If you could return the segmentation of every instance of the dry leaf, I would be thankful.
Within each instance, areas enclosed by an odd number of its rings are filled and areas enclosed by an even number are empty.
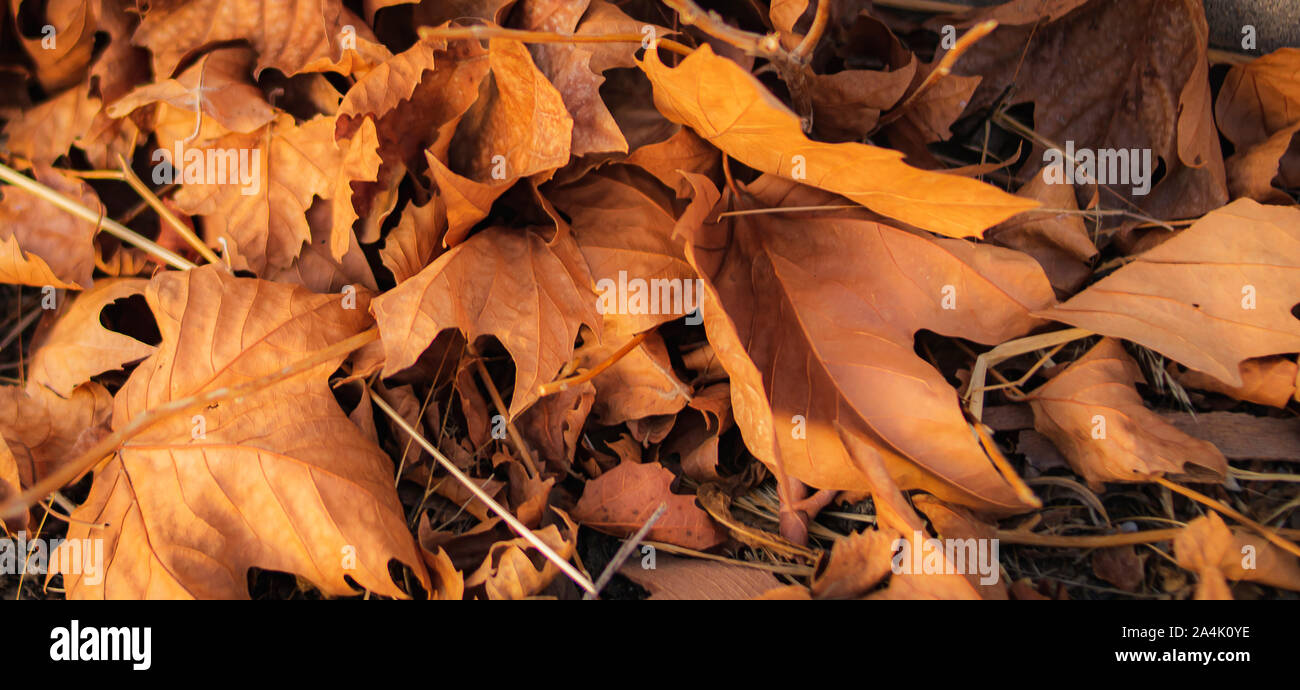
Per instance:
[[[105,112],[108,116],[116,118],[124,117],[138,108],[157,102],[165,102],[176,108],[203,113],[228,130],[245,134],[253,132],[275,119],[275,110],[264,98],[261,91],[252,80],[251,70],[257,56],[251,49],[240,46],[214,50],[203,57],[177,77],[139,87],[106,107]]]
[[[1040,315],[1109,336],[1128,339],[1233,386],[1243,384],[1238,367],[1244,359],[1300,351],[1300,322],[1291,312],[1300,289],[1300,210],[1265,206],[1244,198],[1214,211],[1159,246],[1147,252],[1069,300]]]
[[[140,279],[99,280],[91,289],[73,299],[60,314],[42,344],[33,352],[29,369],[29,385],[46,387],[63,397],[68,397],[76,387],[105,371],[117,369],[152,354],[155,348],[125,334],[106,329],[101,322],[101,313],[104,308],[118,300],[143,293],[147,281]]]
[[[1239,530],[1230,531],[1216,512],[1187,523],[1174,540],[1174,551],[1179,565],[1195,572],[1200,579],[1196,592],[1196,599],[1232,599],[1226,580],[1247,580],[1287,589],[1300,591],[1300,567],[1295,558],[1258,535]]]
[[[80,289],[89,287],[94,266],[94,238],[95,225],[58,208],[46,200],[21,188],[5,185],[0,203],[0,281],[42,287]],[[85,182],[64,176],[52,169],[43,166],[37,169],[37,179],[57,192],[91,209],[103,210],[94,192]]]
[[[1199,216],[1227,202],[1223,163],[1211,109],[1206,50],[1209,33],[1202,4],[1193,0],[1130,0],[1125,2],[1064,0],[1044,3],[1039,0],[977,10],[957,21],[947,17],[933,18],[926,24],[936,29],[947,23],[963,29],[993,17],[1001,23],[993,34],[976,43],[956,64],[955,73],[983,77],[966,112],[988,107],[1011,86],[1010,103],[1034,103],[1034,131],[1059,148],[1072,141],[1077,149],[1150,149],[1152,154],[1150,193],[1133,194],[1133,185],[1110,183],[1100,199],[1105,208],[1139,208],[1148,216],[1173,219]],[[1041,147],[1030,156],[1031,167],[1043,160]],[[1153,179],[1159,161],[1165,165],[1164,179]]]
[[[196,0],[185,3],[169,3],[151,8],[144,16],[132,40],[153,52],[154,74],[168,77],[188,54],[208,44],[230,41],[247,41],[258,55],[257,73],[271,66],[289,76],[305,72],[336,71],[345,74],[365,71],[389,57],[389,50],[377,42],[369,27],[337,0],[316,0],[287,4],[272,0],[242,0],[234,4],[219,0]]]
[[[9,462],[0,458],[0,465],[9,464],[17,473],[17,487],[26,488],[74,457],[78,442],[83,434],[96,434],[97,430],[107,425],[112,409],[112,396],[99,384],[91,382],[77,387],[66,396],[60,397],[45,389],[28,390],[15,386],[0,387],[0,435],[5,441],[6,449],[0,449],[0,456],[7,457]]]
[[[465,588],[483,587],[488,598],[495,600],[505,599],[514,600],[522,599],[538,594],[550,584],[560,572],[554,563],[537,555],[541,565],[536,564],[530,554],[536,554],[537,548],[521,537],[506,541],[501,541],[493,544],[481,566],[465,579]],[[556,508],[552,509],[561,521],[534,532],[539,538],[562,558],[566,560],[571,558],[576,547],[577,527],[567,514]]]
[[[1274,356],[1244,360],[1239,368],[1242,386],[1229,386],[1214,378],[1196,371],[1174,372],[1175,379],[1182,385],[1223,394],[1237,399],[1284,409],[1295,396],[1298,374],[1296,361],[1290,357]]]
[[[589,275],[570,234],[561,231],[549,245],[534,231],[493,227],[454,247],[407,281],[373,301],[372,306],[383,339],[386,359],[385,376],[411,366],[440,331],[457,327],[471,343],[484,335],[494,335],[500,340],[515,361],[516,379],[509,412],[512,419],[538,399],[538,386],[551,379],[570,358],[580,325],[599,328]]]
[[[388,561],[395,558],[411,568],[428,590],[428,579],[393,488],[391,461],[354,427],[332,397],[325,379],[343,359],[343,355],[253,394],[210,405],[197,415],[167,418],[132,438],[96,473],[89,497],[75,512],[69,538],[103,538],[106,553],[114,553],[97,584],[78,574],[63,574],[69,598],[247,598],[247,569],[253,566],[299,574],[330,595],[355,594],[345,575],[375,593],[402,598],[403,593],[389,577]],[[163,337],[157,352],[140,364],[116,397],[112,427],[119,430],[151,409],[185,397],[273,374],[308,353],[327,347],[370,326],[364,309],[345,310],[338,298],[258,280],[231,277],[213,266],[182,273],[165,273],[152,280],[145,294]],[[353,561],[342,558],[352,546]]]
[[[450,149],[451,169],[463,171],[467,178],[482,183],[491,180],[511,180],[553,170],[568,162],[574,121],[567,111],[561,95],[537,68],[524,44],[513,40],[493,39],[489,42],[489,60],[491,76],[486,93],[464,114]]]
[[[817,488],[848,490],[867,489],[861,470],[842,446],[833,425],[844,424],[881,453],[902,488],[925,488],[949,500],[990,510],[1014,510],[1024,507],[1010,485],[996,472],[963,417],[956,394],[943,377],[913,351],[912,335],[921,328],[987,343],[1003,342],[1039,325],[1029,312],[1052,302],[1051,289],[1036,262],[1017,252],[955,240],[939,240],[853,217],[786,213],[735,217],[697,229],[687,251],[710,288],[703,302],[704,322],[715,350],[731,375],[733,404],[749,450],[771,467]],[[765,175],[746,189],[762,206],[806,206],[819,200],[793,184]],[[779,443],[780,466],[773,456],[772,443]],[[774,320],[789,326],[763,327]],[[755,366],[753,379],[741,372]]]
[[[1146,408],[1134,385],[1143,379],[1137,364],[1116,340],[1106,338],[1031,395],[1035,429],[1052,439],[1077,472],[1094,484],[1109,481],[1146,481],[1166,473],[1191,475],[1201,481],[1221,481],[1227,472],[1226,459],[1212,444],[1189,437]]]
[[[352,222],[358,217],[350,199],[350,182],[375,179],[380,161],[376,151],[378,144],[373,123],[365,122],[356,136],[338,145],[333,141],[334,118],[318,117],[297,126],[289,116],[280,114],[274,122],[251,134],[230,133],[216,140],[182,146],[185,158],[182,165],[172,159],[174,147],[163,147],[169,161],[183,173],[185,182],[173,198],[184,212],[203,216],[209,245],[220,248],[219,238],[224,239],[233,267],[258,273],[288,267],[311,238],[311,230],[306,215],[314,197],[332,200],[329,249],[336,260],[347,253]],[[191,159],[202,162],[232,151],[240,152],[238,183],[212,179],[200,172],[199,183],[189,183]]]
[[[573,517],[583,525],[619,536],[630,536],[642,526],[662,503],[667,503],[667,510],[652,526],[646,538],[698,550],[708,549],[726,540],[727,534],[719,529],[704,511],[696,506],[694,496],[674,494],[669,490],[675,479],[671,471],[656,463],[641,463],[625,460],[613,469],[588,482],[580,500],[573,510]]]
[[[860,599],[882,582],[891,571],[892,544],[899,534],[891,530],[864,530],[835,541],[824,569],[813,578],[811,592],[814,597],[820,599]]]
[[[706,44],[673,68],[664,67],[655,52],[649,52],[640,66],[655,85],[655,105],[668,119],[691,127],[705,140],[753,168],[838,193],[877,212],[927,230],[956,237],[979,235],[988,227],[1038,205],[973,180],[919,170],[904,164],[900,152],[855,143],[825,144],[809,140],[802,133],[797,116],[774,98],[757,80],[727,58],[716,56]]]
[[[1253,174],[1256,179],[1249,182],[1237,179],[1238,192],[1253,192],[1252,197],[1264,196],[1273,178],[1282,171],[1284,185],[1290,187],[1300,185],[1300,152],[1289,146],[1300,120],[1300,48],[1283,48],[1243,65],[1235,65],[1226,76],[1215,104],[1215,115],[1222,134],[1232,142],[1238,151],[1229,161],[1230,183],[1234,181],[1230,173]],[[1290,203],[1283,194],[1283,203]]]
[[[752,599],[782,584],[774,575],[762,569],[712,561],[683,558],[660,554],[655,555],[653,569],[644,568],[635,554],[621,566],[619,573],[650,592],[648,599],[653,601],[672,600],[714,601]]]
[[[1059,293],[1067,295],[1077,292],[1092,274],[1091,261],[1099,252],[1090,237],[1082,216],[1068,212],[1079,210],[1072,184],[1048,184],[1041,171],[1018,190],[1017,194],[1040,201],[1045,208],[1028,211],[989,230],[985,238],[998,245],[1020,250],[1034,257],[1042,266],[1053,286]],[[1047,209],[1062,211],[1055,213]]]

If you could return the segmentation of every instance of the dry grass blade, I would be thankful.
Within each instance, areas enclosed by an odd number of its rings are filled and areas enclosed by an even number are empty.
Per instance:
[[[196,268],[195,264],[113,220],[105,217],[67,198],[44,185],[22,174],[3,164],[0,164],[0,179],[22,188],[65,211],[99,227],[120,240],[137,247],[151,254],[167,264],[182,270]]]
[[[984,383],[990,366],[1007,359],[1047,347],[1051,347],[1093,335],[1091,332],[1079,327],[1008,341],[980,355],[972,368],[970,384],[964,397],[974,418],[978,420],[982,416],[984,391],[989,390]]]
[[[224,265],[214,252],[199,239],[190,228],[180,221],[176,216],[135,174],[124,157],[120,153],[118,158],[121,169],[121,178],[129,184],[141,198],[150,207],[192,247],[207,261],[213,264]]]

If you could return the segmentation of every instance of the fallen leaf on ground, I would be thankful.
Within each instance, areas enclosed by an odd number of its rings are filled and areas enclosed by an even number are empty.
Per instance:
[[[1245,580],[1300,591],[1300,566],[1294,556],[1283,551],[1259,535],[1237,530],[1230,530],[1216,512],[1187,523],[1174,540],[1174,552],[1180,566],[1196,572],[1199,578],[1196,593],[1196,599],[1233,599],[1227,581]]]
[[[856,143],[828,144],[811,141],[802,134],[797,116],[773,97],[756,79],[728,59],[717,56],[706,44],[673,68],[664,66],[655,52],[649,52],[640,65],[655,85],[655,104],[671,120],[692,127],[702,138],[751,167],[837,193],[878,212],[924,229],[956,237],[979,235],[987,228],[1037,204],[975,181],[916,169],[904,164],[900,153]]]
[[[75,388],[96,375],[144,358],[154,352],[155,348],[127,335],[105,328],[100,320],[102,310],[116,301],[143,293],[148,281],[140,279],[108,279],[97,281],[92,288],[75,297],[50,330],[43,343],[33,353],[29,372],[31,385],[44,386],[63,397],[68,397]]]
[[[581,524],[620,536],[629,536],[640,528],[663,502],[667,504],[667,510],[652,526],[647,536],[649,541],[660,541],[698,550],[708,549],[724,541],[727,537],[696,504],[693,496],[674,494],[669,490],[675,479],[671,471],[656,463],[640,463],[625,460],[619,466],[588,482],[580,500],[573,510],[574,518]]]
[[[75,512],[69,538],[104,538],[106,553],[116,553],[96,583],[80,573],[63,573],[69,598],[247,598],[247,571],[252,566],[297,573],[330,595],[355,594],[344,576],[379,594],[405,596],[388,574],[388,560],[397,558],[428,582],[393,488],[391,462],[351,424],[330,393],[325,379],[344,357],[340,356],[249,396],[210,405],[197,415],[168,418],[131,438],[109,462],[97,470],[89,497]],[[229,276],[213,266],[182,274],[165,273],[151,282],[145,294],[163,337],[157,352],[140,364],[114,400],[113,428],[118,430],[159,405],[275,373],[310,351],[321,349],[370,327],[364,310],[345,310],[336,296],[311,294],[303,289]],[[340,556],[351,544],[356,560],[349,569]]]
[[[1201,481],[1220,481],[1227,472],[1226,459],[1212,444],[1189,437],[1166,422],[1145,406],[1134,384],[1144,380],[1136,363],[1116,340],[1106,338],[1087,353],[1030,395],[1036,430],[1052,439],[1077,472],[1094,484],[1109,481],[1145,481],[1164,474],[1191,475]]]
[[[1242,385],[1239,363],[1250,358],[1300,351],[1300,321],[1292,313],[1300,282],[1300,209],[1265,206],[1245,198],[1213,211],[1185,230],[1061,304],[1039,315],[1109,336],[1128,339],[1233,386]]]

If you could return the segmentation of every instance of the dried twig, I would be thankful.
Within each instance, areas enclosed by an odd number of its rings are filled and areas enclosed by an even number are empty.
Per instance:
[[[586,594],[583,599],[595,599],[599,594],[645,536],[653,525],[667,510],[666,502],[661,502],[655,511],[634,535],[623,543],[606,566],[595,583],[595,592]]]
[[[472,345],[467,345],[467,350],[474,359],[477,372],[487,390],[497,412],[505,420],[507,431],[519,454],[526,470],[530,478],[535,477],[539,474],[539,470],[534,461],[530,450],[511,418],[508,409],[504,401],[478,353]]]

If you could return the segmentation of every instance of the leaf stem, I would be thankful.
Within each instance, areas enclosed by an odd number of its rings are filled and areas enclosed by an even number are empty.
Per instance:
[[[876,126],[877,131],[900,118],[905,111],[940,80],[949,75],[953,66],[959,57],[975,43],[993,31],[999,24],[994,20],[987,20],[972,27],[956,41],[952,48],[945,53],[935,68],[931,70],[922,82],[903,102],[880,119]]]
[[[806,63],[811,57],[826,28],[829,18],[830,0],[818,0],[812,25],[807,33],[792,52],[791,57],[802,63]]]

